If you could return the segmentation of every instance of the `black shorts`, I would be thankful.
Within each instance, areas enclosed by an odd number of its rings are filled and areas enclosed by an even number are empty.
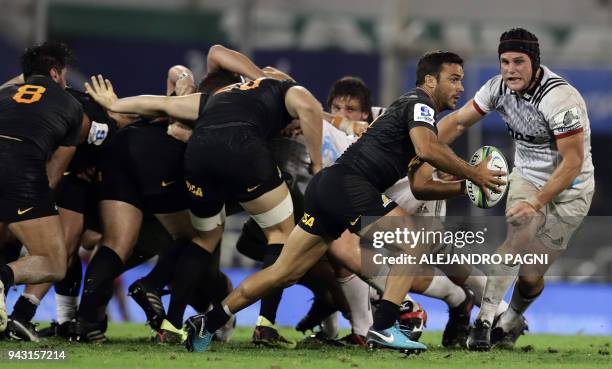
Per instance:
[[[29,141],[18,141],[4,138],[0,138],[0,222],[10,223],[49,216],[58,214],[52,191],[49,186],[46,170],[46,159],[37,146]]]
[[[90,182],[80,178],[79,179],[75,173],[65,172],[56,189],[55,194],[57,206],[61,208],[66,209],[82,214],[88,214],[97,212],[97,203],[96,186],[94,182]]]
[[[380,192],[368,181],[350,169],[340,164],[337,164],[323,170],[313,177],[306,190],[305,195],[304,214],[299,223],[300,227],[307,232],[328,239],[337,239],[347,229],[354,233],[358,232],[361,228],[366,226],[362,217],[380,217],[388,213],[398,205]]]
[[[191,200],[190,206],[192,213],[199,217],[208,217],[216,215],[222,208],[226,201],[248,202],[281,185],[282,181],[281,174],[272,157],[265,140],[259,136],[257,130],[243,123],[229,123],[222,126],[204,127],[197,128],[189,142],[185,154],[185,176]]]
[[[115,200],[129,203],[146,213],[155,214],[173,213],[188,208],[188,199],[182,167],[185,144],[167,135],[165,125],[150,123],[149,126],[128,127],[118,132],[113,138],[110,144],[104,148],[100,162],[98,181],[99,185],[99,200]]]
[[[60,181],[55,191],[55,198],[58,207],[76,212],[84,215],[85,223],[85,227],[96,230],[100,228],[100,222],[98,208],[98,195],[97,193],[98,187],[95,182],[78,178],[76,174],[72,172],[66,172]]]

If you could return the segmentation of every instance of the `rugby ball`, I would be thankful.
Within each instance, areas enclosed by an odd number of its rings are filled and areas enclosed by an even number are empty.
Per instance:
[[[479,187],[469,180],[466,181],[466,192],[472,203],[478,207],[486,209],[494,206],[500,202],[504,197],[508,188],[508,177],[509,167],[503,153],[493,146],[483,146],[474,153],[471,158],[469,163],[472,165],[477,165],[491,155],[492,157],[488,164],[488,168],[494,170],[500,170],[506,172],[506,174],[500,178],[506,181],[506,185],[500,186],[500,193],[495,193],[489,190],[490,197],[488,200],[480,187]]]

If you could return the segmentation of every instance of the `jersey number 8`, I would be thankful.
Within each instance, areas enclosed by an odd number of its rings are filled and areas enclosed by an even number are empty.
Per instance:
[[[13,100],[19,103],[30,104],[39,101],[42,97],[43,93],[46,91],[46,87],[35,85],[29,85],[27,84],[22,86],[18,89],[16,94],[13,96]]]

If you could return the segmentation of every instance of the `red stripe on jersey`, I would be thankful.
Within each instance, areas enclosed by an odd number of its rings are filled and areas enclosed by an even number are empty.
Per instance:
[[[566,138],[567,137],[583,132],[583,127],[580,127],[580,128],[567,132],[555,136],[556,139]]]
[[[484,116],[485,114],[486,116],[486,114],[480,107],[476,102],[475,100],[472,100],[474,108],[476,109],[478,113]]]

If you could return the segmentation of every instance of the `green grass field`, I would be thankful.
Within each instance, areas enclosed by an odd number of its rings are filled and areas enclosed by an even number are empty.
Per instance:
[[[230,344],[214,343],[210,350],[204,354],[189,353],[181,346],[156,345],[148,341],[149,331],[145,326],[136,324],[111,324],[107,333],[110,342],[92,345],[71,343],[56,339],[47,340],[40,343],[25,343],[0,341],[0,350],[4,355],[0,367],[23,368],[53,368],[57,367],[82,368],[145,368],[149,369],[176,368],[255,368],[278,369],[311,368],[315,369],[332,368],[429,368],[505,368],[612,368],[612,337],[533,335],[521,337],[517,349],[510,351],[495,350],[488,353],[474,353],[461,350],[447,350],[440,346],[441,333],[435,332],[426,332],[422,340],[429,345],[429,351],[420,355],[407,357],[397,352],[382,350],[371,352],[358,348],[326,347],[318,349],[306,348],[291,350],[274,350],[254,347],[250,342],[251,328],[238,328]],[[10,349],[46,349],[65,350],[67,357],[66,361],[8,361],[5,352]],[[302,338],[301,334],[291,329],[284,329],[282,333],[290,338],[298,340]]]

